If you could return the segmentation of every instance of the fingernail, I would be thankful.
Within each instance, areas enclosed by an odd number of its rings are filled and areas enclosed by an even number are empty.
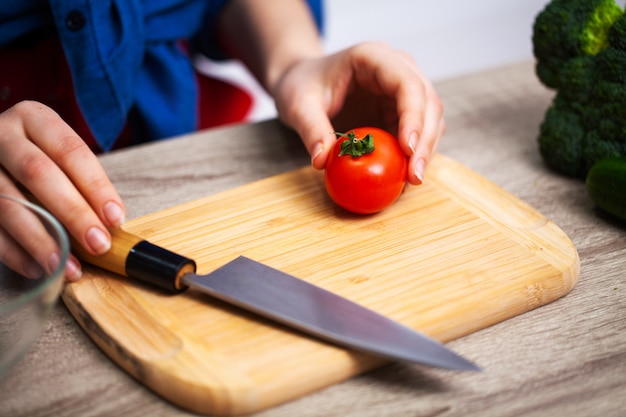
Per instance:
[[[92,227],[87,231],[86,238],[88,245],[90,246],[94,253],[99,255],[105,253],[110,249],[111,243],[109,239],[105,233],[100,229],[96,227]]]
[[[55,270],[59,265],[60,259],[59,254],[55,252],[51,254],[48,260],[48,264],[47,267],[49,272],[51,272]]]
[[[313,162],[323,151],[323,146],[322,142],[319,142],[314,145],[314,146],[311,153],[311,161]]]
[[[421,184],[423,182],[424,176],[425,163],[424,159],[420,158],[416,163],[414,171],[415,176],[417,177]]]
[[[78,262],[70,258],[67,262],[65,270],[65,276],[67,281],[75,282],[80,279],[82,275],[82,271]]]
[[[408,144],[413,154],[414,154],[417,148],[418,141],[418,137],[417,132],[413,131],[410,134]]]
[[[78,263],[72,258],[68,258],[65,268],[64,273],[66,280],[70,281],[74,281],[78,280],[81,276],[82,272]],[[48,266],[52,272],[59,265],[60,259],[58,253],[53,253],[50,257]]]
[[[116,227],[120,226],[124,223],[125,219],[125,215],[123,210],[121,206],[112,201],[105,204],[104,209],[104,214],[107,220],[112,226]]]
[[[27,278],[36,279],[40,277],[43,273],[43,269],[37,262],[33,261],[26,261],[23,266],[24,272]]]

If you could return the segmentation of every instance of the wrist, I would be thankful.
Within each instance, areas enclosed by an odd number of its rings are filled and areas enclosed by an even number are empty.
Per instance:
[[[293,68],[306,61],[312,60],[323,56],[322,48],[311,48],[306,51],[301,50],[289,52],[283,52],[282,56],[274,57],[268,64],[267,69],[264,75],[263,85],[271,95],[273,95],[278,85]]]
[[[314,20],[304,0],[275,0],[264,2],[253,0],[239,0],[229,2],[222,13],[217,32],[223,48],[230,56],[243,62],[267,91],[271,93],[275,88],[276,84],[290,68],[305,59],[317,57],[323,53],[321,39]]]

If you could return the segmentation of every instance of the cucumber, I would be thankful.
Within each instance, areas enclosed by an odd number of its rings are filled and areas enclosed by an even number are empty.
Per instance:
[[[591,198],[600,209],[621,219],[626,221],[626,156],[621,156],[602,159],[594,164],[587,174],[586,183],[587,190]]]

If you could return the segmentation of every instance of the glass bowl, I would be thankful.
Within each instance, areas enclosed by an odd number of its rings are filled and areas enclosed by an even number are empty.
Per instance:
[[[69,253],[68,237],[60,223],[45,210],[32,203],[0,194],[0,380],[4,377],[28,351],[35,341],[39,338],[46,319],[59,297],[64,280],[64,271]],[[14,271],[16,264],[23,265],[30,264],[29,278]],[[18,248],[22,255],[19,262],[9,260]],[[24,263],[27,256],[30,261]]]

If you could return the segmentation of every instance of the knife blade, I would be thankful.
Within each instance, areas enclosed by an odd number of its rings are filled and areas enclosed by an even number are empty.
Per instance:
[[[453,370],[470,371],[480,371],[479,367],[448,349],[439,342],[367,308],[322,288],[243,256],[237,258],[206,275],[197,275],[195,261],[156,245],[121,229],[113,229],[111,249],[105,255],[93,256],[76,244],[72,250],[79,259],[112,272],[149,283],[172,293],[180,293],[190,288],[340,346],[397,361],[414,363]]]

